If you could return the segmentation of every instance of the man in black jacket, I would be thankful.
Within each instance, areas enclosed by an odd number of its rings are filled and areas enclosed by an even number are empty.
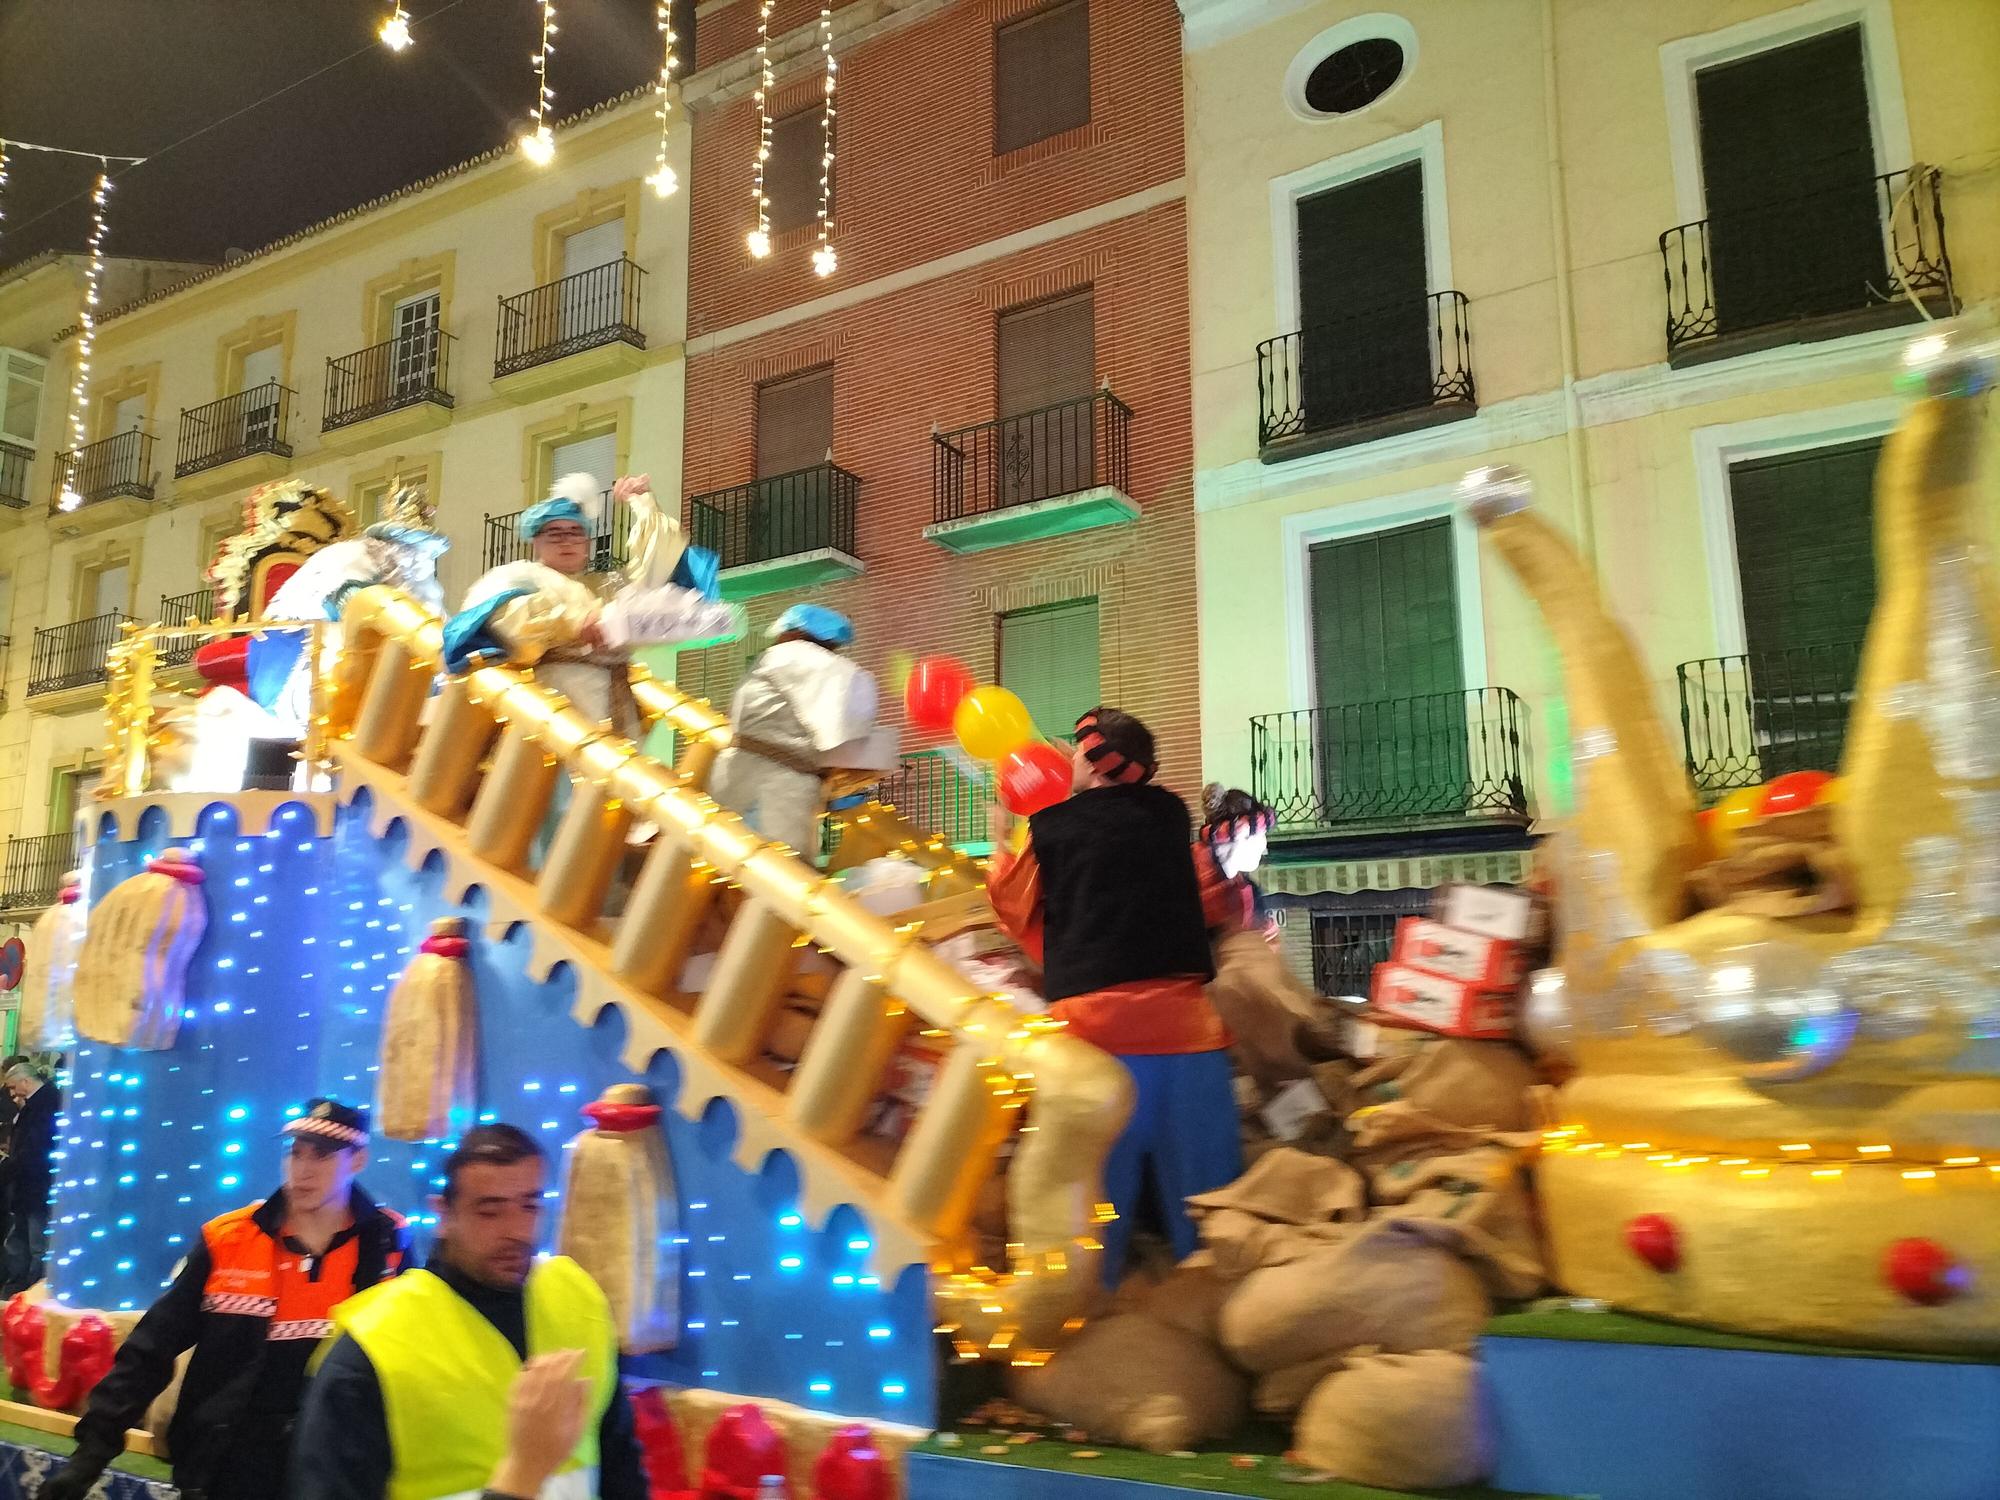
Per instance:
[[[18,1109],[9,1139],[5,1168],[10,1216],[4,1247],[0,1247],[0,1302],[32,1287],[41,1279],[46,1251],[56,1120],[61,1104],[59,1091],[24,1061],[6,1070],[4,1087]]]
[[[367,1159],[367,1121],[363,1111],[317,1098],[288,1125],[283,1187],[269,1198],[211,1221],[171,1286],[131,1331],[77,1426],[75,1456],[40,1491],[41,1500],[82,1500],[170,1381],[179,1355],[193,1349],[167,1438],[182,1500],[272,1500],[283,1493],[294,1426],[312,1353],[332,1329],[331,1312],[341,1300],[401,1271],[406,1248],[405,1221],[373,1201],[353,1180]]]

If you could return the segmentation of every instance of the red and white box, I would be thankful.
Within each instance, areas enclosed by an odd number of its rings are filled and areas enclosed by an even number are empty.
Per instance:
[[[1533,893],[1523,887],[1452,884],[1440,888],[1434,902],[1434,917],[1443,924],[1477,935],[1529,946],[1542,940],[1544,915]]]
[[[1483,989],[1510,991],[1517,987],[1523,975],[1525,962],[1519,943],[1468,931],[1429,918],[1405,917],[1397,923],[1390,960],[1439,976],[1468,983]]]
[[[1384,1020],[1451,1036],[1486,1039],[1507,1039],[1514,1034],[1512,994],[1437,975],[1394,962],[1379,964],[1374,972],[1370,1005]]]

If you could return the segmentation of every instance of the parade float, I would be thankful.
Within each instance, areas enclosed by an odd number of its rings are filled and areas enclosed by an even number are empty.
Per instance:
[[[325,1092],[378,1102],[383,1126],[368,1182],[417,1221],[452,1132],[497,1118],[535,1129],[567,1163],[556,1242],[590,1266],[616,1307],[663,1493],[728,1494],[743,1474],[785,1473],[795,1495],[1097,1496],[1165,1489],[1351,1497],[1473,1481],[1536,1496],[1990,1497],[2000,1465],[2000,1054],[1994,1014],[2000,926],[2000,679],[1976,456],[1991,362],[1937,342],[1914,361],[1912,409],[1884,453],[1878,493],[1881,586],[1840,775],[1699,814],[1629,643],[1520,475],[1485,470],[1466,485],[1473,517],[1543,611],[1562,653],[1578,795],[1542,891],[1498,914],[1448,902],[1377,985],[1387,1042],[1260,1076],[1268,1138],[1242,1181],[1197,1201],[1205,1245],[1193,1260],[1101,1292],[1099,1170],[1129,1106],[1124,1072],[945,946],[981,926],[977,867],[875,803],[843,812],[829,869],[756,837],[703,791],[731,727],[711,708],[635,667],[631,682],[658,759],[505,665],[441,678],[438,619],[396,588],[362,587],[344,600],[337,650],[309,645],[310,698],[293,789],[198,790],[165,783],[156,631],[135,631],[112,659],[107,776],[84,825],[80,935],[61,917],[77,1027],[47,1288],[8,1311],[9,1375],[56,1429],[203,1220],[259,1192],[286,1102]],[[886,856],[908,867],[914,893],[885,902],[840,875]],[[533,855],[560,769],[573,791],[544,857]],[[253,612],[205,627],[220,642],[272,632]]]

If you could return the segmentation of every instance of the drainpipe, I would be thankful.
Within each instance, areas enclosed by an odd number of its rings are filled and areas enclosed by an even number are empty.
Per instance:
[[[1541,0],[1547,180],[1561,359],[1568,475],[1576,542],[1584,561],[1595,570],[1597,563],[1594,520],[1590,499],[1580,400],[1577,392],[1578,362],[1564,170],[1562,159],[1558,86],[1555,0]]]

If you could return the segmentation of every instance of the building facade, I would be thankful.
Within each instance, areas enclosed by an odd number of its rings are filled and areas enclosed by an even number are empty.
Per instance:
[[[1417,0],[1397,6],[1185,0],[1197,514],[1202,580],[1203,755],[1210,775],[1252,785],[1281,813],[1272,884],[1307,909],[1287,929],[1302,964],[1311,943],[1324,988],[1355,989],[1394,920],[1441,878],[1518,878],[1530,865],[1533,822],[1565,806],[1567,734],[1553,651],[1537,617],[1456,512],[1452,486],[1473,465],[1515,463],[1536,481],[1539,505],[1571,534],[1636,639],[1697,786],[1708,797],[1800,767],[1835,766],[1872,586],[1871,482],[1876,452],[1899,407],[1892,383],[1901,350],[1925,318],[1991,318],[2000,265],[2000,10],[1928,0],[1830,0],[1634,5],[1601,0]]]

